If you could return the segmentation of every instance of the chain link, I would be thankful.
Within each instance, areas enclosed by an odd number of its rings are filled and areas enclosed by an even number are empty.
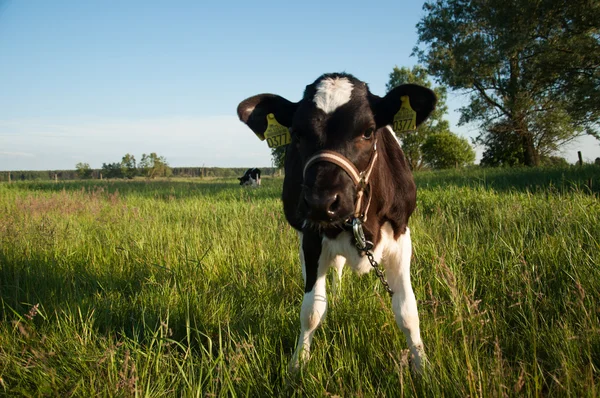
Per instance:
[[[379,278],[385,289],[390,295],[393,295],[393,292],[388,283],[383,272],[374,258],[373,254],[371,250],[374,246],[372,242],[366,240],[362,226],[362,221],[358,218],[353,218],[351,225],[352,227],[356,245],[357,248],[360,253],[364,253],[367,257],[371,265],[374,269],[377,276]]]
[[[386,291],[391,295],[393,295],[393,292],[388,283],[383,272],[379,266],[379,265],[375,260],[373,255],[370,250],[366,250],[365,253],[371,265],[374,269],[377,276],[380,280]]]

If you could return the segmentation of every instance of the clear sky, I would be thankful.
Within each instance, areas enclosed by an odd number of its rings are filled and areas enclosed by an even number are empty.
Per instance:
[[[269,166],[271,162],[266,142],[261,142],[237,118],[235,111],[238,103],[249,96],[264,92],[279,94],[293,101],[299,100],[305,87],[323,73],[345,71],[368,83],[375,94],[383,95],[388,76],[394,66],[412,66],[418,61],[410,55],[417,42],[416,24],[423,15],[422,2],[306,1],[239,2],[235,1],[122,1],[0,0],[0,170],[73,169],[77,162],[86,162],[97,169],[105,162],[118,162],[125,153],[133,153],[139,161],[143,153],[155,152],[166,157],[172,166]],[[464,105],[465,97],[451,92],[448,102],[452,129],[467,138],[477,134],[475,127],[456,127],[459,106]],[[600,156],[599,142],[588,138],[563,153],[570,161],[576,160],[576,150],[582,150],[586,159]]]

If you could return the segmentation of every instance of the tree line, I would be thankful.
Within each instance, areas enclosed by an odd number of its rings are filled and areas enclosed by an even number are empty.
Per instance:
[[[122,169],[122,163],[116,162],[102,165],[110,165],[108,168],[92,169],[85,163],[78,164],[78,168],[71,170],[27,170],[5,171],[0,172],[0,182],[9,180],[10,174],[10,181],[48,181],[55,180],[59,181],[83,179],[127,178],[127,166],[125,172]],[[218,167],[170,167],[170,177],[187,178],[229,178],[238,177],[244,174],[247,169],[246,167],[234,167],[230,168]],[[280,171],[276,168],[266,167],[261,168],[263,176],[276,175]],[[114,172],[109,178],[106,173],[107,169],[114,170],[119,169],[120,171]],[[137,176],[143,177],[138,164]],[[134,171],[129,170],[130,174]]]
[[[140,161],[136,162],[134,155],[128,153],[122,157],[121,162],[107,163],[103,163],[101,169],[97,170],[92,170],[88,163],[77,163],[75,172],[77,178],[81,179],[96,178],[119,178],[132,179],[139,176],[151,179],[158,177],[221,178],[229,178],[243,175],[247,168],[233,167],[234,168],[211,167],[170,167],[166,158],[155,153],[143,154]],[[277,168],[267,168],[261,168],[263,175],[274,175],[278,172]]]
[[[153,152],[148,155],[143,153],[141,159],[138,164],[134,155],[128,153],[123,156],[121,162],[107,163],[103,163],[100,172],[100,178],[123,178],[132,179],[137,176],[141,176],[152,179],[158,177],[167,177],[172,176],[173,172],[165,157],[160,156]],[[76,172],[78,177],[82,179],[92,178],[93,171],[89,164],[81,162],[76,164]]]

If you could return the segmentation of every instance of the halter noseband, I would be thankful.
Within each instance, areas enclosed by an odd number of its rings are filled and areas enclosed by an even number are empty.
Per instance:
[[[377,141],[374,142],[371,158],[367,167],[363,172],[359,171],[355,165],[347,158],[337,152],[328,150],[319,151],[306,162],[303,172],[303,178],[305,178],[307,170],[309,167],[318,162],[327,162],[334,163],[345,171],[352,180],[357,190],[357,196],[353,218],[362,220],[363,222],[367,220],[367,214],[370,204],[372,195],[370,192],[364,211],[361,211],[364,193],[365,189],[369,186],[369,180],[378,155],[377,152]]]

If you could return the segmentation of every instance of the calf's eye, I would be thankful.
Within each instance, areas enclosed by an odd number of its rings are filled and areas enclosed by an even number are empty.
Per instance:
[[[369,127],[363,134],[363,139],[371,139],[373,134],[375,130],[373,127]]]

